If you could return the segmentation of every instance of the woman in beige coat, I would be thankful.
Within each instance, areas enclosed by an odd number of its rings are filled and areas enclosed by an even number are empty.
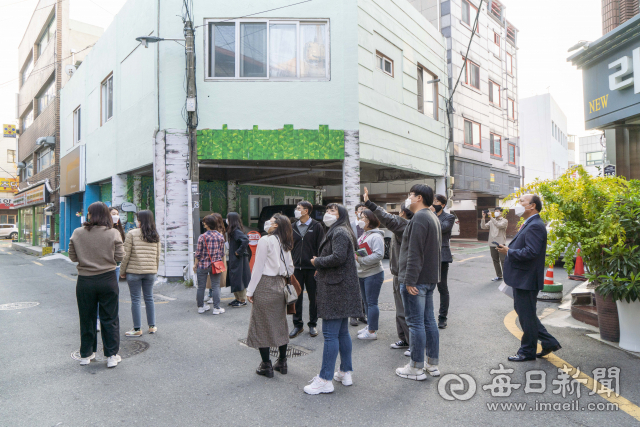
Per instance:
[[[134,325],[133,329],[124,334],[129,337],[141,336],[141,296],[144,295],[149,334],[154,334],[157,330],[155,319],[155,311],[153,293],[153,287],[158,269],[161,243],[155,225],[153,213],[147,209],[137,213],[137,228],[130,231],[126,236],[124,245],[126,253],[121,265],[121,277],[126,278],[130,289],[132,317]]]

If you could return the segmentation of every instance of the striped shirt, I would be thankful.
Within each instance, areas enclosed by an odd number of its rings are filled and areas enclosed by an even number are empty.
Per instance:
[[[199,236],[196,253],[195,255],[198,260],[198,269],[208,269],[214,261],[222,261],[224,254],[224,236],[219,232],[210,230]]]

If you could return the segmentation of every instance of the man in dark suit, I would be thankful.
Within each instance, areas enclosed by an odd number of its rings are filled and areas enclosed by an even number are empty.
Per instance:
[[[518,362],[534,360],[538,357],[542,357],[561,348],[559,343],[546,329],[541,323],[536,314],[536,305],[538,293],[543,289],[545,270],[545,261],[547,242],[547,233],[545,225],[539,215],[542,208],[542,203],[538,195],[525,194],[521,196],[515,208],[515,215],[524,217],[525,221],[509,246],[501,245],[497,248],[498,252],[506,255],[504,266],[504,282],[513,288],[514,307],[519,319],[523,332],[521,346],[516,355],[507,357],[511,361]],[[538,339],[541,343],[542,352],[536,354]]]

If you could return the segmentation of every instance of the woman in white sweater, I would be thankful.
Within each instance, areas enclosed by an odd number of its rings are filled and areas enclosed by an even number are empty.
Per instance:
[[[120,267],[122,279],[126,277],[130,290],[132,315],[134,326],[132,330],[126,332],[125,336],[132,337],[141,336],[141,297],[144,295],[149,334],[157,333],[153,292],[153,287],[158,269],[161,244],[156,228],[153,213],[147,209],[137,213],[137,228],[130,231],[126,236],[124,245],[126,254]]]
[[[286,304],[284,292],[285,278],[293,274],[294,268],[291,253],[293,246],[293,234],[290,221],[285,215],[275,214],[271,219],[265,222],[264,229],[268,234],[259,240],[251,278],[247,291],[247,299],[252,305],[252,309],[248,333],[247,346],[259,349],[263,361],[255,372],[272,379],[275,369],[283,374],[287,374],[287,360],[286,355],[289,338],[288,323],[286,317]],[[269,353],[269,347],[279,347],[279,357],[276,364],[272,366]]]

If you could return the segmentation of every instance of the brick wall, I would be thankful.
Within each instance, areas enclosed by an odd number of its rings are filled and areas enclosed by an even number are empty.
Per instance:
[[[477,214],[475,210],[466,210],[464,211],[455,211],[455,213],[458,218],[460,225],[460,235],[456,238],[475,239],[478,237],[478,229]]]

